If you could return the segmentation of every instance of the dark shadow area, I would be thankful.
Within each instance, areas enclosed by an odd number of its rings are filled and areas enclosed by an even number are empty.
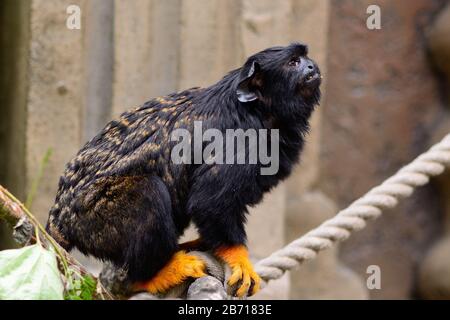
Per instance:
[[[29,1],[3,0],[0,5],[0,116],[0,183],[23,199],[25,192],[25,176],[23,172],[25,164],[25,137],[26,133],[25,126],[26,116],[25,118],[27,96],[26,95],[26,84],[28,44],[29,28]],[[0,223],[0,250],[11,245],[10,232],[5,230],[5,226]]]

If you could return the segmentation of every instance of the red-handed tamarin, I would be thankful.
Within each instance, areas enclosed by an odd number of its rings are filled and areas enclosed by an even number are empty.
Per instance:
[[[236,296],[252,295],[258,290],[260,281],[249,260],[244,226],[248,208],[260,202],[264,194],[288,176],[299,158],[309,126],[309,119],[320,98],[321,73],[315,62],[308,57],[308,48],[305,44],[294,43],[289,46],[268,48],[249,57],[242,67],[232,71],[216,83],[206,88],[194,88],[151,100],[139,107],[126,112],[106,125],[102,131],[86,144],[68,164],[60,180],[55,203],[50,211],[47,230],[67,251],[75,247],[82,252],[113,263],[127,270],[129,279],[137,290],[143,289],[153,293],[161,293],[189,278],[196,278],[205,275],[205,263],[188,252],[193,248],[210,251],[230,266],[232,272],[227,284],[237,287]],[[170,136],[175,129],[184,129],[192,133],[195,121],[201,121],[204,130],[212,128],[224,133],[229,129],[278,130],[278,158],[279,164],[276,173],[268,175],[261,174],[262,163],[213,163],[204,160],[179,163],[172,161],[171,152],[176,143]],[[200,235],[199,241],[179,245],[178,240],[190,222],[194,223]],[[255,146],[245,144],[246,153]]]

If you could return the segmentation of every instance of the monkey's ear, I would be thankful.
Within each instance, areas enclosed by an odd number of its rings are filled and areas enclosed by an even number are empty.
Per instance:
[[[260,73],[261,69],[259,63],[255,61],[253,61],[250,66],[244,66],[239,79],[239,83],[236,92],[239,102],[248,102],[252,101],[257,100],[260,93],[258,89],[257,82],[257,78]]]

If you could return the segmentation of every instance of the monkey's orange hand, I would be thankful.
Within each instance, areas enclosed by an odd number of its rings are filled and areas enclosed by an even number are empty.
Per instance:
[[[259,289],[261,280],[257,273],[254,270],[248,256],[247,248],[243,245],[236,245],[238,246],[219,247],[215,252],[216,256],[220,258],[230,266],[232,272],[228,282],[229,288],[238,285],[238,288],[235,294],[238,297],[242,297],[246,294],[249,296],[254,295]]]

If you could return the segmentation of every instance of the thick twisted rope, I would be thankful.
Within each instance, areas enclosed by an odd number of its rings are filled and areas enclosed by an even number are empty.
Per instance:
[[[399,199],[409,197],[415,189],[428,183],[431,177],[439,175],[445,171],[445,167],[450,165],[450,133],[441,142],[433,146],[429,151],[425,152],[380,185],[374,188],[333,217],[286,246],[260,261],[255,265],[256,271],[265,282],[280,278],[284,273],[308,260],[314,259],[320,251],[331,247],[334,243],[346,240],[352,232],[366,227],[366,221],[379,217],[383,210],[393,208],[398,204]]]

